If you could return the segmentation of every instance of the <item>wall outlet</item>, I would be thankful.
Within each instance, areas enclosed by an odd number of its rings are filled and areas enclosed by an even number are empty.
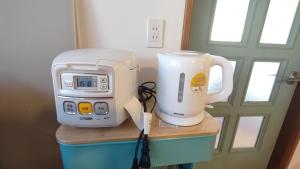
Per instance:
[[[159,19],[149,18],[147,24],[147,47],[156,48],[161,48],[163,47],[164,31],[164,21],[163,19]]]

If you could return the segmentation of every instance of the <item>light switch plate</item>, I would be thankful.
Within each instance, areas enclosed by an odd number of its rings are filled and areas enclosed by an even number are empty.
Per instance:
[[[149,18],[147,24],[147,47],[154,48],[161,48],[163,47],[164,33],[164,19],[154,18]]]

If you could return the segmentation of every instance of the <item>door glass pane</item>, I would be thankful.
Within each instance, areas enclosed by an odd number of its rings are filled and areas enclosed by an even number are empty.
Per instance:
[[[249,4],[250,0],[217,0],[217,1],[213,23],[212,27],[210,40],[213,41],[218,41],[237,42],[241,42],[242,37],[246,18]]]
[[[292,25],[296,11],[298,4],[299,0],[271,0],[266,18],[266,19],[261,37],[260,42],[261,43],[282,44],[286,44],[289,36]]]
[[[246,102],[257,101],[269,101],[277,74],[280,64],[280,62],[255,62],[253,68],[248,86],[248,87],[245,99]]]
[[[236,132],[233,145],[233,148],[251,148],[255,147],[261,128],[264,116],[244,116],[244,117],[240,117]]]
[[[216,137],[215,147],[213,148],[217,149],[219,145],[220,138],[221,132],[222,134],[223,127],[224,117],[215,117],[215,118],[218,122],[221,127]]]
[[[218,65],[214,65],[210,70],[208,86],[208,94],[216,93],[222,89],[222,67]],[[232,63],[233,69],[234,70],[235,70],[236,62],[237,61],[230,61],[231,65]]]

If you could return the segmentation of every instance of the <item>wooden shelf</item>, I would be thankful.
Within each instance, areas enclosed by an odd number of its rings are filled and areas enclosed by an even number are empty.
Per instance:
[[[58,142],[62,144],[87,144],[101,142],[126,141],[136,140],[139,135],[140,131],[136,127],[131,119],[129,117],[124,123],[117,127],[105,128],[81,128],[73,127],[65,125],[61,125],[58,129],[56,133],[56,137]],[[171,125],[161,121],[155,114],[152,122],[152,127],[149,136],[150,140],[152,139],[173,138],[186,137],[197,136],[201,136],[216,135],[220,128],[219,124],[217,122],[211,115],[207,114],[203,121],[197,125],[187,127],[183,127]]]

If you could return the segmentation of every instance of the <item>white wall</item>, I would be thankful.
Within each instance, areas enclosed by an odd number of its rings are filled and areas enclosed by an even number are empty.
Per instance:
[[[54,137],[58,124],[56,120],[51,74],[50,72],[52,60],[59,53],[73,48],[73,22],[72,0],[0,0],[0,123],[1,140],[0,169],[11,169],[15,168],[30,169],[42,168],[46,169],[61,168],[61,164],[58,146]],[[180,48],[180,44],[184,4],[184,0],[78,0],[80,30],[79,37],[81,47],[106,47],[124,49],[135,51],[144,67],[154,67],[155,53],[162,50],[176,50]],[[161,49],[151,49],[145,48],[145,21],[148,16],[158,16],[166,19],[166,32],[165,47]],[[150,69],[149,74],[153,75]]]
[[[180,48],[184,14],[185,0],[77,0],[76,6],[77,12],[77,33],[78,47],[80,48],[93,47],[99,47],[123,49],[133,51],[136,53],[139,62],[142,68],[140,75],[140,81],[151,80],[155,80],[156,55],[157,52],[179,50]],[[165,19],[165,31],[164,48],[146,48],[146,21],[148,17],[159,17]]]
[[[0,169],[57,169],[61,168],[61,164],[58,145],[55,139],[55,132],[58,127],[55,110],[51,73],[51,63],[55,56],[66,50],[74,49],[73,15],[72,0],[0,0],[0,131],[1,135],[0,144]]]

